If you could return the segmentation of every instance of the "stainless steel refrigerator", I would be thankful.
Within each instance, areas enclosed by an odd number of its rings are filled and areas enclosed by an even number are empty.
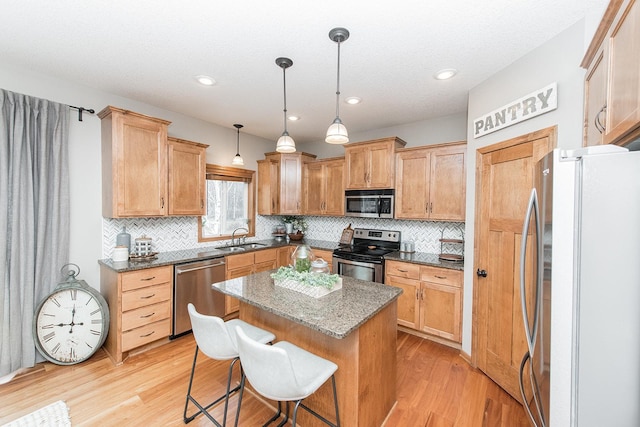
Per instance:
[[[592,426],[640,427],[640,152],[631,152],[618,146],[598,146],[575,150],[556,149],[540,161],[525,220],[522,242],[521,271],[521,295],[528,350],[523,358],[521,368],[521,389],[532,424],[539,427]],[[526,247],[533,252],[533,264],[525,270]]]

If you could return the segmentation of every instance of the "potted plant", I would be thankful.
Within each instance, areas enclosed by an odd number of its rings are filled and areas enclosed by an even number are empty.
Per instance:
[[[293,223],[296,219],[296,217],[294,216],[284,216],[283,215],[282,220],[285,225],[287,235],[293,233]]]

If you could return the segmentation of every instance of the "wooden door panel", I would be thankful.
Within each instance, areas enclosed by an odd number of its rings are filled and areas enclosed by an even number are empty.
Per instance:
[[[309,163],[305,165],[305,205],[304,210],[306,214],[322,214],[322,204],[324,201],[323,197],[325,189],[324,188],[323,166],[320,164]]]
[[[369,188],[382,188],[384,189],[393,187],[393,172],[392,170],[391,147],[387,142],[382,144],[372,144],[370,151],[370,162],[368,171],[369,177]]]
[[[439,154],[434,152],[431,156],[430,199],[431,203],[430,210],[430,218],[436,220],[464,220],[465,216],[466,196],[466,178],[465,155],[464,150],[456,152]]]
[[[555,146],[556,129],[553,127],[481,149],[478,153],[477,187],[479,191],[476,213],[476,269],[487,271],[487,277],[477,277],[474,284],[474,358],[478,367],[515,398],[520,399],[518,371],[520,363],[527,349],[523,325],[520,292],[520,253],[523,223],[530,192],[536,177],[535,164]],[[533,241],[529,239],[526,263],[525,277],[530,281],[532,274],[532,249]],[[526,301],[533,301],[530,295]]]
[[[344,187],[344,161],[342,160],[328,163],[325,167],[325,173],[326,177],[325,184],[325,201],[324,214],[340,216],[344,215],[345,194]]]

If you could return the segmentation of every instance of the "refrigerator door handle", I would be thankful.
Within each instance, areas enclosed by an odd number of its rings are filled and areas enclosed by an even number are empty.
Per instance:
[[[539,282],[539,255],[541,252],[539,246],[541,242],[540,235],[539,207],[537,193],[535,187],[531,192],[524,221],[522,234],[520,260],[520,282],[521,300],[523,320],[529,355],[533,355],[537,330],[538,320],[538,310],[539,306],[538,302]],[[529,225],[533,214],[535,217],[536,239],[535,266],[534,296],[533,325],[532,329],[529,325],[529,315],[526,302],[526,282],[525,277],[527,248]]]
[[[530,352],[526,352],[521,361],[519,372],[519,385],[524,408],[534,427],[546,427],[542,415],[541,411],[541,407],[538,396],[535,392],[535,388],[537,387],[536,381],[534,377],[530,375],[530,379],[532,382],[532,386],[534,389],[533,397],[540,423],[538,424],[529,406],[527,398],[524,387],[524,373],[526,362],[531,360]]]

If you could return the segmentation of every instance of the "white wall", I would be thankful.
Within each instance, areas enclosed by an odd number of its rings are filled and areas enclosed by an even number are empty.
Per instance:
[[[466,140],[467,113],[462,113],[391,127],[377,129],[361,132],[353,132],[348,135],[351,142],[357,142],[389,137],[398,137],[407,143],[406,147],[411,147],[441,143]],[[320,158],[337,157],[344,155],[344,146],[328,144],[322,140],[315,142],[297,145],[297,150],[315,154]]]
[[[466,224],[465,275],[463,310],[463,339],[462,348],[466,353],[471,354],[471,343],[473,287],[476,268],[481,267],[474,264],[474,242],[475,222],[470,219],[475,218],[476,150],[509,139],[541,129],[557,125],[558,135],[558,147],[567,148],[576,148],[582,146],[583,94],[584,70],[579,67],[584,53],[584,40],[585,26],[583,20],[568,29],[547,43],[531,52],[471,90],[469,96],[467,139],[468,143],[467,170],[467,190],[466,215],[469,219]],[[479,138],[474,140],[473,120],[506,104],[545,86],[553,82],[557,82],[558,94],[558,108],[553,111]]]
[[[236,131],[231,122],[228,128],[222,127],[115,95],[19,68],[0,63],[0,86],[4,89],[57,102],[94,109],[98,112],[106,106],[111,105],[171,121],[168,135],[211,145],[207,150],[207,162],[230,166],[236,151]],[[80,277],[93,287],[99,289],[99,267],[97,260],[103,257],[102,247],[100,119],[96,116],[84,113],[82,122],[77,121],[77,114],[73,114],[70,126],[69,148],[71,212],[70,261],[79,265],[81,269]],[[247,169],[257,170],[256,160],[264,158],[264,152],[273,151],[276,143],[241,132],[240,149]],[[242,123],[242,117],[238,117],[237,122]]]

